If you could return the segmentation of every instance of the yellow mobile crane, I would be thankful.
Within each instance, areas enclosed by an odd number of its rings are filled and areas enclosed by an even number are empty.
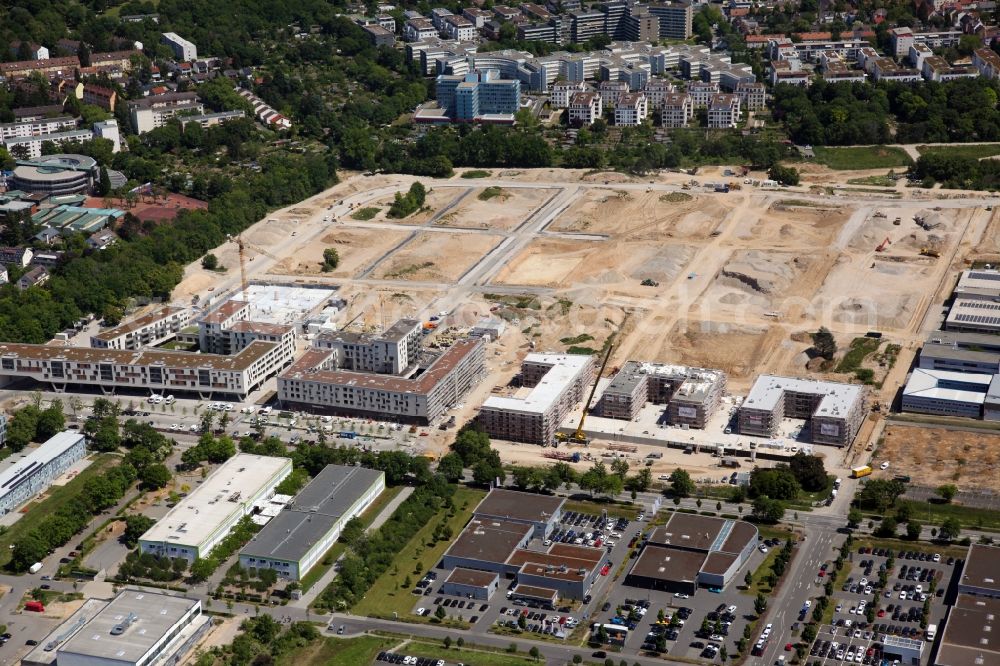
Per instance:
[[[584,424],[598,385],[608,362],[614,346],[613,344],[609,344],[594,382],[583,409],[579,423],[575,432],[571,434],[567,434],[559,431],[556,436],[558,442],[566,442],[585,446],[589,445],[589,439],[584,433]]]

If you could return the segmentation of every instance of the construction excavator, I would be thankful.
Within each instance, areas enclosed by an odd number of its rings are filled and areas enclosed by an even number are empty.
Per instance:
[[[891,242],[889,237],[887,236],[875,249],[876,252],[883,252],[889,246]]]
[[[570,443],[584,446],[588,446],[590,441],[584,432],[585,420],[590,408],[599,382],[604,372],[613,349],[614,345],[610,343],[606,351],[599,370],[595,378],[593,386],[584,405],[579,423],[577,428],[574,433],[569,434],[562,432],[556,433],[557,442]]]

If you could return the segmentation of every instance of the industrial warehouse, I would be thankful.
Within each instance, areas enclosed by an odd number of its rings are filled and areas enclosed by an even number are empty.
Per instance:
[[[851,443],[859,430],[866,414],[866,393],[863,386],[838,382],[820,381],[761,374],[755,381],[739,410],[739,433],[745,435],[764,437],[775,437],[782,418],[805,419],[811,422],[811,442],[843,447]]]
[[[752,554],[757,542],[757,528],[744,521],[677,513],[671,513],[666,524],[653,530],[625,579],[625,584],[630,586],[679,593],[694,594],[699,587],[725,588]]]
[[[9,513],[43,491],[75,462],[86,456],[85,435],[76,432],[66,431],[55,435],[0,473],[0,515]]]
[[[21,662],[26,666],[148,666],[154,665],[178,663],[211,626],[211,620],[201,613],[201,604],[199,600],[136,589],[126,589],[111,600],[89,599],[36,646]]]
[[[618,372],[603,393],[598,408],[598,415],[608,418],[632,420],[637,418],[643,406],[647,403],[666,405],[667,423],[703,429],[717,408],[726,389],[726,375],[720,371],[664,364],[629,361]]]
[[[491,577],[465,572],[490,572],[515,581],[510,598],[522,598],[544,604],[553,604],[561,598],[583,599],[595,581],[604,558],[604,549],[579,545],[556,543],[546,546],[541,543],[551,532],[559,520],[564,499],[494,488],[477,507],[470,522],[454,541],[444,555],[440,567],[452,571],[446,582],[450,588],[461,589],[477,598],[488,598],[498,585]]]
[[[360,467],[328,465],[275,517],[241,551],[239,557],[241,566],[248,569],[270,568],[275,570],[283,579],[300,580],[336,542],[347,522],[365,511],[385,489],[385,476],[383,472]]]
[[[523,359],[520,380],[521,385],[526,392],[510,397],[490,396],[479,411],[479,424],[491,437],[504,440],[546,445],[552,442],[563,420],[576,404],[583,400],[586,390],[594,381],[596,371],[592,357],[588,355],[530,353]]]
[[[974,544],[969,547],[957,589],[957,597],[947,617],[934,663],[937,666],[974,666],[1000,663],[1000,645],[996,644],[992,631],[1000,612],[1000,547]]]
[[[140,552],[192,561],[205,556],[225,537],[241,518],[254,512],[258,504],[267,500],[274,494],[274,488],[293,471],[291,459],[239,453],[225,462],[200,485],[184,498],[139,539]]]

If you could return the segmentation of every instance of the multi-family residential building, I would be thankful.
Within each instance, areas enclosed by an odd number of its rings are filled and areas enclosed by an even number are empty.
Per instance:
[[[925,80],[938,82],[942,82],[964,78],[972,78],[980,76],[977,68],[971,65],[955,66],[948,63],[945,59],[938,56],[931,56],[923,59],[920,69],[920,73]]]
[[[718,94],[713,97],[709,105],[708,110],[707,122],[709,128],[724,129],[735,128],[739,121],[741,112],[740,99],[736,94]]]
[[[653,2],[646,6],[650,15],[654,16],[658,19],[659,35],[660,39],[670,39],[685,40],[690,39],[693,34],[694,3],[684,0],[677,2]]]
[[[79,60],[76,56],[60,57],[35,60],[0,63],[0,76],[9,80],[16,80],[26,78],[37,72],[50,79],[59,76],[69,77],[74,75],[75,71],[80,65]]]
[[[0,124],[0,140],[23,138],[45,134],[49,134],[72,130],[76,129],[76,119],[70,116],[63,115],[49,118],[39,118],[34,120]]]
[[[662,109],[664,102],[669,95],[675,92],[676,88],[673,84],[663,79],[651,79],[646,84],[643,90],[647,98],[650,108],[656,110]]]
[[[598,404],[598,412],[602,417],[627,420],[635,420],[647,403],[667,406],[666,413],[669,424],[700,428],[704,428],[718,407],[726,387],[727,377],[722,371],[663,364],[628,361],[616,375],[604,391]]]
[[[363,29],[376,47],[392,47],[395,43],[395,34],[391,31],[377,24],[363,25]]]
[[[633,42],[657,42],[660,38],[660,20],[658,16],[649,13],[648,8],[642,8],[635,6],[623,19],[623,38]]]
[[[291,121],[286,117],[279,113],[251,91],[246,89],[238,88],[236,92],[250,103],[255,115],[259,121],[267,125],[280,129],[287,129],[291,127]]]
[[[73,130],[5,139],[1,143],[11,154],[16,155],[22,152],[22,156],[30,160],[40,158],[42,154],[42,144],[48,142],[57,146],[61,144],[87,141],[93,138],[93,131],[84,129]]]
[[[766,89],[763,83],[741,83],[735,88],[735,93],[740,99],[741,107],[750,110],[754,110],[762,108],[766,105]]]
[[[237,110],[187,116],[180,116],[179,121],[183,127],[191,123],[196,123],[205,128],[215,126],[233,120],[244,118],[245,114],[243,110]]]
[[[719,94],[720,90],[718,84],[698,81],[694,81],[687,85],[687,92],[695,108],[707,108],[715,95]]]
[[[128,103],[133,126],[137,133],[141,134],[166,125],[170,119],[180,114],[202,114],[205,110],[196,93],[188,92],[174,92],[139,99]]]
[[[644,93],[640,92],[628,92],[620,95],[617,102],[614,107],[615,111],[615,126],[639,126],[648,116],[648,101]]]
[[[132,58],[142,55],[141,51],[132,50],[92,53],[90,56],[90,67],[94,67],[99,69],[112,68],[126,72],[130,70],[132,66]]]
[[[441,75],[436,78],[436,98],[439,106],[449,118],[462,122],[508,118],[512,118],[520,108],[520,81],[515,79],[500,79],[498,70],[487,69],[474,71],[464,75]]]
[[[205,314],[197,321],[199,349],[203,352],[224,355],[237,354],[255,342],[262,341],[278,346],[280,355],[284,359],[289,360],[294,356],[296,326],[253,321],[249,318],[251,305],[249,301],[228,300]]]
[[[433,26],[440,32],[444,32],[444,26],[446,18],[454,15],[451,11],[442,7],[438,7],[431,10],[431,21]]]
[[[972,63],[978,70],[981,76],[990,79],[995,79],[1000,78],[1000,56],[990,48],[981,48],[974,51],[972,58]]]
[[[600,96],[594,92],[579,92],[572,95],[568,106],[568,120],[571,125],[590,125],[603,115],[603,107]]]
[[[117,92],[113,89],[93,84],[88,83],[83,86],[83,94],[82,101],[86,104],[94,105],[113,113],[117,102]]]
[[[162,33],[161,39],[162,43],[166,44],[173,52],[176,59],[185,62],[190,62],[198,59],[196,45],[172,32]]]
[[[629,92],[629,87],[626,82],[618,81],[603,81],[598,84],[597,90],[601,100],[602,107],[609,108],[614,107],[617,101],[622,94]]]
[[[435,37],[438,35],[438,30],[431,21],[425,18],[416,18],[407,20],[404,25],[403,34],[405,40],[409,42],[414,42]]]
[[[459,15],[447,15],[443,21],[443,28],[442,33],[449,39],[464,41],[469,41],[477,38],[477,31],[474,25],[467,19]]]
[[[321,333],[314,338],[313,347],[320,349],[328,349],[333,352],[329,362],[330,366],[337,369],[355,372],[400,375],[417,362],[421,346],[422,332],[421,321],[414,319],[401,319],[383,333],[379,334],[356,333],[348,331],[340,331]]]
[[[477,30],[482,29],[485,25],[494,15],[489,11],[473,7],[463,8],[462,15],[472,23]]]
[[[605,15],[600,12],[584,12],[572,12],[569,14],[571,41],[575,43],[587,42],[590,38],[604,34],[605,24]]]
[[[417,424],[428,424],[440,418],[447,410],[460,402],[479,381],[485,368],[484,342],[479,339],[466,339],[455,343],[432,361],[422,372],[404,376],[356,372],[336,369],[335,361],[336,355],[333,349],[312,348],[278,378],[278,400],[290,408],[305,408],[311,411],[355,417],[378,418]]]
[[[864,386],[842,383],[810,380],[769,375],[762,375],[757,378],[739,410],[738,420],[740,434],[763,437],[772,437],[776,435],[783,418],[811,419],[812,442],[843,447],[849,445],[860,428],[866,414],[866,394]]]
[[[533,389],[525,398],[490,396],[480,409],[478,420],[481,427],[493,438],[546,445],[554,441],[555,435],[567,415],[583,398],[586,390],[594,380],[595,369],[592,356],[533,353],[526,356],[522,364],[521,385]],[[593,95],[593,93],[578,93],[578,95]]]
[[[102,349],[135,350],[151,346],[158,346],[176,336],[177,333],[187,325],[190,319],[190,312],[185,308],[165,306],[133,320],[99,333],[91,337],[91,347]]]
[[[668,128],[677,128],[687,126],[694,114],[694,105],[690,95],[686,93],[670,93],[665,98],[661,107],[661,122],[663,127]]]
[[[582,81],[565,81],[556,83],[552,86],[550,99],[552,107],[557,109],[568,108],[571,96],[576,93],[583,92],[587,90],[586,84]]]
[[[14,511],[47,488],[52,482],[69,469],[71,465],[86,456],[86,436],[80,432],[66,431],[56,434],[34,449],[27,451],[14,463],[5,467],[0,474],[0,515],[5,515]]]

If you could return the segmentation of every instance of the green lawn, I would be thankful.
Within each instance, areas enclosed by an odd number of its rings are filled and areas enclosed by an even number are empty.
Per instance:
[[[1000,155],[1000,142],[995,144],[973,145],[967,145],[929,146],[923,145],[917,146],[917,150],[921,155],[936,154],[946,154],[953,157],[963,157],[977,159]]]
[[[913,518],[924,525],[939,525],[947,518],[955,518],[962,524],[963,528],[994,531],[1000,531],[1000,511],[965,506],[958,504],[939,504],[935,503],[900,500],[911,507]]]
[[[44,500],[31,502],[20,510],[26,513],[22,518],[8,528],[0,537],[0,567],[6,566],[10,559],[10,546],[37,526],[43,526],[49,517],[76,497],[88,479],[97,476],[120,460],[118,456],[106,453],[97,455],[89,466],[64,486],[51,486]]]
[[[447,518],[447,510],[443,509],[417,533],[395,558],[395,565],[388,570],[377,580],[358,604],[352,610],[353,614],[392,618],[394,611],[402,619],[415,621],[424,619],[411,615],[416,599],[409,588],[402,587],[408,575],[413,583],[417,582],[420,576],[413,573],[418,562],[422,571],[430,570],[437,564],[450,544],[451,540],[436,541],[429,545],[436,526],[442,519],[446,519],[456,537],[467,523],[475,507],[485,495],[485,491],[459,487],[454,496],[456,511],[453,517]]]
[[[372,219],[379,213],[381,209],[377,207],[364,207],[353,213],[349,216],[353,219],[361,221],[367,221]]]
[[[486,178],[492,175],[490,171],[482,170],[471,170],[464,172],[461,176],[461,178],[466,179],[471,179]]]
[[[907,550],[932,554],[937,553],[945,557],[965,558],[968,553],[968,548],[963,546],[944,546],[922,542],[916,542],[899,539],[886,539],[861,536],[854,539],[853,551],[857,556],[857,551],[861,546],[887,548],[894,551]],[[897,560],[897,568],[901,562]]]
[[[818,162],[836,170],[859,170],[883,168],[908,167],[912,161],[902,148],[880,146],[868,147],[828,147],[816,146],[814,150]]]
[[[537,664],[542,662],[536,662],[524,653],[513,654],[487,646],[479,646],[467,644],[461,648],[454,646],[447,650],[442,643],[422,638],[405,637],[408,641],[406,647],[401,649],[402,653],[419,657],[442,659],[449,663],[462,663],[468,666],[523,666],[527,664]]]
[[[365,636],[347,639],[329,638],[313,642],[304,647],[280,656],[276,661],[277,666],[354,666],[371,664],[380,651],[387,650],[399,644],[400,640],[376,636]]]
[[[302,591],[307,591],[329,570],[346,549],[346,545],[338,541],[324,555],[319,564],[313,567],[301,580]],[[387,488],[359,518],[367,529],[379,514],[402,490],[402,486]]]
[[[850,185],[865,185],[887,187],[895,187],[895,180],[886,175],[882,176],[870,176],[858,178],[848,179],[847,183]]]
[[[865,337],[858,337],[853,339],[848,350],[838,364],[835,371],[841,373],[848,373],[853,372],[860,368],[863,361],[867,356],[875,352],[881,344],[881,340]]]
[[[770,548],[761,564],[753,573],[753,580],[748,590],[741,590],[743,593],[755,598],[758,593],[768,595],[772,590],[763,579],[771,572],[771,566],[780,553],[783,543],[777,546]],[[758,533],[765,539],[777,538],[785,540],[795,536],[791,531],[775,526],[757,525]],[[743,587],[741,578],[739,587]]]

